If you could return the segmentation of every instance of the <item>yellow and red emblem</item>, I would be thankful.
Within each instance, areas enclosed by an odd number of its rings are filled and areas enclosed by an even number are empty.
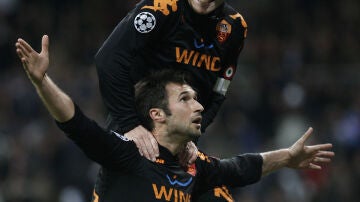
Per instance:
[[[218,23],[216,28],[217,34],[217,39],[219,43],[223,43],[227,40],[230,35],[232,31],[232,26],[227,21],[223,19],[223,20]]]

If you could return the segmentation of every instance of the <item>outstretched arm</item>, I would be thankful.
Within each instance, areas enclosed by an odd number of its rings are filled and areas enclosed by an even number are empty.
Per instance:
[[[42,38],[42,49],[40,53],[36,52],[27,42],[20,38],[17,41],[15,45],[16,47],[16,51],[23,65],[23,67],[28,77],[36,89],[39,96],[47,109],[55,120],[59,122],[65,122],[71,119],[74,115],[75,111],[73,102],[70,97],[63,92],[51,79],[46,73],[49,66],[49,53],[48,49],[49,45],[49,38],[46,34]]]
[[[262,174],[263,176],[273,171],[277,170],[281,168],[286,167],[297,169],[312,169],[321,170],[319,163],[327,163],[331,162],[331,158],[335,155],[334,152],[327,151],[332,148],[332,144],[322,144],[307,146],[305,146],[305,141],[309,138],[313,131],[314,130],[310,127],[301,138],[296,141],[290,148],[284,149],[262,153],[261,154],[263,158]]]

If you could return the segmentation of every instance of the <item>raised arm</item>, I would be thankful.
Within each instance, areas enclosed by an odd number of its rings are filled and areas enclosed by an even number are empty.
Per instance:
[[[40,53],[36,52],[27,42],[19,38],[15,45],[17,54],[21,60],[25,71],[35,88],[43,103],[52,116],[58,123],[59,128],[67,134],[84,152],[88,157],[104,166],[115,168],[120,168],[136,166],[140,156],[137,152],[135,145],[122,136],[113,132],[109,132],[97,125],[97,123],[88,118],[81,112],[80,108],[75,106],[71,98],[60,89],[50,78],[46,73],[49,66],[49,39],[46,35],[42,37],[42,49]]]
[[[336,154],[333,152],[328,150],[332,148],[332,144],[322,144],[307,146],[305,144],[306,141],[311,135],[314,130],[310,127],[303,135],[303,136],[296,141],[291,147],[274,151],[267,152],[261,153],[263,159],[262,174],[263,176],[269,173],[277,170],[281,168],[287,167],[297,169],[311,169],[320,170],[322,166],[318,165],[322,163],[327,163],[331,162],[331,158]]]
[[[75,110],[74,108],[74,104],[70,97],[61,90],[51,79],[46,73],[49,66],[49,53],[48,49],[49,45],[49,38],[46,34],[42,38],[42,48],[40,53],[36,52],[27,42],[20,38],[17,41],[15,45],[16,47],[16,51],[23,65],[23,67],[28,77],[31,81],[43,103],[53,118],[59,122],[65,122],[71,119],[74,115]]]

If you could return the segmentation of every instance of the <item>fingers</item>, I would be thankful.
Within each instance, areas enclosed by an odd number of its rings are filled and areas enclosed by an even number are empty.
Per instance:
[[[156,157],[159,155],[159,151],[156,139],[153,136],[150,132],[140,125],[127,133],[124,134],[127,138],[134,141],[139,150],[139,153],[146,158],[152,161],[156,161]]]
[[[323,168],[319,165],[318,165],[319,163],[322,164],[330,163],[331,162],[331,158],[336,154],[334,152],[326,151],[318,151],[313,157],[310,163],[309,162],[308,168],[318,170],[322,169]]]
[[[142,140],[144,143],[145,147],[141,149],[143,149],[144,156],[148,159],[152,161],[156,161],[156,157],[158,152],[151,142],[152,142],[154,138],[151,133],[147,132],[146,132],[144,136],[142,136]],[[156,140],[155,141],[156,143]]]
[[[313,129],[314,128],[310,127],[309,128],[303,135],[299,140],[299,141],[303,143],[309,138],[313,131]]]
[[[41,52],[47,55],[48,55],[49,40],[49,37],[46,35],[45,34],[42,38],[42,48]]]
[[[189,152],[188,147],[187,145],[178,155],[180,165],[184,166],[182,167],[187,167],[188,161],[187,163],[188,155],[188,150]]]
[[[332,144],[328,143],[326,144],[322,144],[307,146],[305,147],[307,148],[309,152],[317,152],[323,150],[328,150],[332,148]]]
[[[19,43],[16,43],[16,49],[17,47],[16,52],[17,54],[22,63],[23,67],[26,69],[28,68],[27,64],[28,62],[27,57],[28,56],[24,55],[23,49],[22,51],[22,48],[21,48]]]
[[[321,166],[311,163],[310,163],[308,168],[317,170],[321,170]]]
[[[29,55],[28,51],[26,49],[20,42],[16,42],[15,47],[16,45],[16,51],[21,60],[25,60]]]
[[[16,52],[18,56],[23,63],[24,61],[25,63],[26,57],[21,49],[17,47]]]
[[[196,146],[193,142],[188,142],[186,146],[178,155],[179,161],[182,166],[186,167],[191,164],[192,164],[196,161],[198,153],[198,150]]]
[[[21,49],[22,47],[23,52],[25,55],[29,55],[33,52],[35,52],[29,44],[24,40],[20,38],[18,40],[18,44],[19,42]]]
[[[326,157],[331,158],[335,156],[335,153],[331,151],[319,151],[314,155],[317,157]]]
[[[188,144],[190,148],[189,156],[187,160],[188,164],[191,164],[195,162],[197,158],[198,150],[196,146],[193,142],[189,142]]]
[[[330,163],[331,161],[331,159],[330,158],[316,157],[313,159],[314,164],[315,163]]]
[[[151,133],[149,131],[148,134],[149,132],[150,141],[154,155],[155,160],[156,158],[157,157],[159,156],[159,152],[158,143]]]

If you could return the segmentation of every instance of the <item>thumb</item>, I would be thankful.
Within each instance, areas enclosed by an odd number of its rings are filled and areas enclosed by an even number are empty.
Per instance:
[[[43,53],[47,55],[48,55],[49,40],[49,37],[46,35],[45,34],[42,38],[42,48],[41,53]]]
[[[309,138],[313,131],[313,129],[314,128],[310,127],[309,128],[305,133],[299,140],[303,143]]]

